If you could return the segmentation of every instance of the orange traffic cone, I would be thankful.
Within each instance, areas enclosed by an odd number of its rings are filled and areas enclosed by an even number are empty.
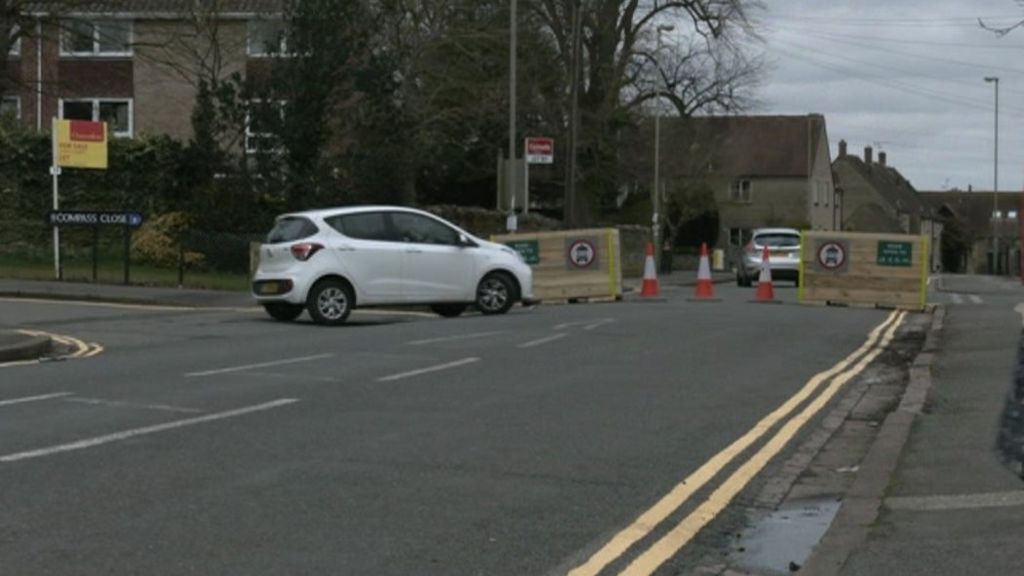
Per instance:
[[[695,296],[692,300],[703,301],[714,301],[714,291],[708,255],[707,244],[702,242]]]
[[[766,245],[763,250],[762,263],[754,302],[765,303],[781,303],[781,301],[775,299],[773,286],[771,277],[770,260],[770,252]]]
[[[658,281],[656,275],[656,271],[654,257],[654,246],[652,242],[647,242],[645,252],[645,261],[643,281],[640,295],[643,297],[654,297],[658,296],[660,291]]]

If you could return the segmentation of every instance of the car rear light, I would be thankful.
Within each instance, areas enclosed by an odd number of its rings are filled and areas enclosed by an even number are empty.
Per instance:
[[[310,259],[315,253],[323,248],[323,245],[316,243],[304,243],[293,244],[290,248],[293,257],[300,261],[304,262]]]

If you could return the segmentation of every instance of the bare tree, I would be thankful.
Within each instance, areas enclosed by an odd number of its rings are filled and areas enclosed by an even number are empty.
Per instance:
[[[1010,25],[1002,26],[995,26],[987,24],[980,18],[978,20],[980,26],[984,29],[993,32],[1000,37],[1005,36],[1012,32],[1015,29],[1024,27],[1024,19],[1018,21]],[[1016,0],[1018,4],[1024,7],[1024,0]]]

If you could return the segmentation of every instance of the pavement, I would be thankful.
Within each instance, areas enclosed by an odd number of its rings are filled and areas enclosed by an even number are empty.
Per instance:
[[[911,371],[910,384],[898,409],[889,415],[863,463],[855,483],[830,528],[799,573],[837,576],[1007,574],[1020,573],[1020,544],[1024,539],[1024,488],[1018,465],[1007,465],[997,447],[1000,423],[1014,380],[1023,320],[1014,310],[1024,299],[1024,290],[1015,280],[976,276],[944,276],[937,282],[938,296],[953,299],[939,311],[932,335]]]

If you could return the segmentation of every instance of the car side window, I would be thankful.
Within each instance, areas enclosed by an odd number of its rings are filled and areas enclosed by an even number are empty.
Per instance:
[[[269,244],[273,244],[296,241],[316,234],[320,230],[309,220],[302,217],[284,217],[277,220],[265,239],[265,243]]]
[[[396,212],[392,214],[392,221],[400,240],[408,242],[443,245],[454,245],[458,243],[459,233],[453,229],[435,220],[416,214]]]
[[[367,212],[330,217],[325,219],[330,226],[342,234],[354,239],[388,241],[394,240],[387,223],[384,212]]]

